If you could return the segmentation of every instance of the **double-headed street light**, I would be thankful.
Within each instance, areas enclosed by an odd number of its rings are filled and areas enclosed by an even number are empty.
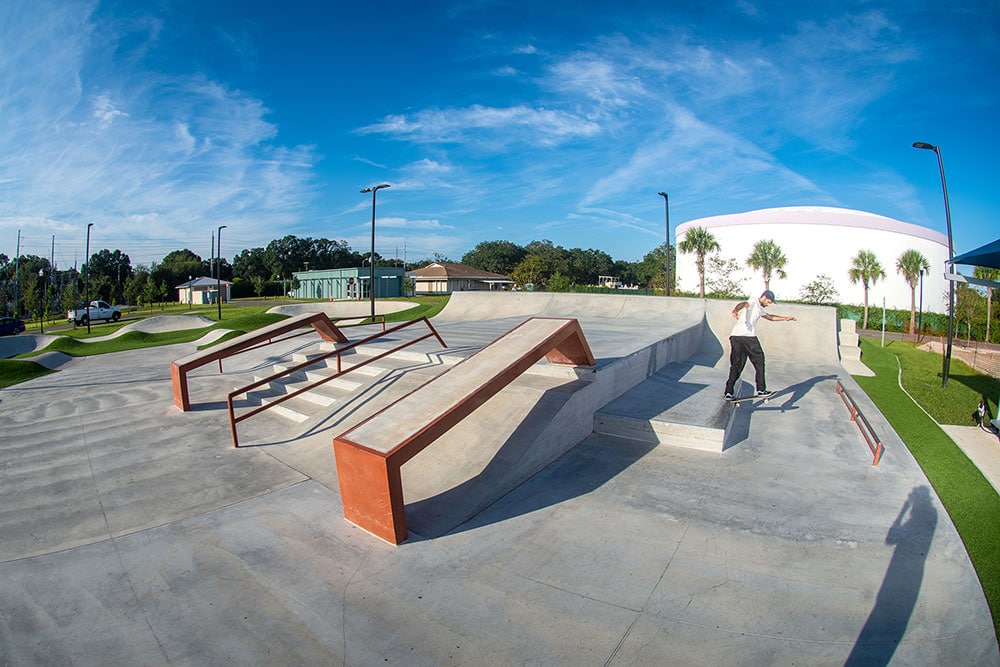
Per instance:
[[[372,211],[371,234],[371,252],[369,260],[370,268],[370,281],[369,285],[371,310],[370,315],[373,322],[375,317],[375,270],[374,266],[375,244],[375,220],[376,194],[378,190],[391,187],[389,184],[381,184],[366,188],[360,191],[362,193],[372,192]]]
[[[665,257],[665,268],[666,272],[665,277],[665,295],[670,297],[670,283],[669,279],[670,267],[670,259],[669,252],[670,248],[669,239],[669,203],[668,194],[664,192],[657,193],[664,198],[665,202],[666,232]]]
[[[221,322],[221,305],[222,301],[221,282],[221,230],[227,228],[226,224],[218,227],[217,258],[217,292],[218,314],[218,318]]]
[[[89,252],[90,230],[94,225],[94,223],[88,223],[87,230],[85,257],[86,262],[84,266],[85,272],[84,278],[85,286],[86,317],[88,334],[91,332],[90,315],[89,280],[89,276],[90,272],[89,267],[89,261],[90,257]]]
[[[950,210],[943,162],[939,146],[934,145],[924,142],[914,142],[913,147],[918,149],[931,150],[936,154],[938,162],[942,185],[945,209],[948,241],[948,254],[949,264],[954,255]],[[947,387],[949,377],[950,363],[952,352],[954,321],[954,282],[949,279],[948,328],[948,334],[946,351],[943,358],[942,386]]]

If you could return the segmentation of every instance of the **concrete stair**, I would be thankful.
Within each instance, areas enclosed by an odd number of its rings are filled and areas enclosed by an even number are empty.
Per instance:
[[[399,364],[368,364],[340,377],[336,377],[293,398],[285,400],[271,408],[271,412],[298,423],[302,423],[327,408],[345,399],[361,388],[368,385]],[[336,358],[329,358],[311,367],[285,376],[247,393],[248,401],[264,404],[273,403],[278,399],[328,377],[336,375]],[[326,350],[314,350],[309,352],[293,354],[291,362],[273,365],[273,372],[280,372],[326,354]],[[348,369],[353,365],[345,360],[341,368]],[[344,354],[344,360],[353,357],[360,355]],[[263,380],[265,376],[254,376],[255,381]]]
[[[841,319],[838,334],[838,349],[841,360],[860,361],[861,357],[861,353],[859,345],[859,336],[856,331],[856,322],[852,319]]]

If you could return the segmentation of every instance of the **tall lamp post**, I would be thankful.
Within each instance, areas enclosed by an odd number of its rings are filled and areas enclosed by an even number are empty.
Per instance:
[[[921,339],[922,335],[922,311],[923,289],[923,281],[925,270],[921,267],[920,274],[920,290],[919,313],[918,328],[916,340],[918,343]]]
[[[44,274],[44,269],[39,269],[38,273],[40,286],[39,295],[39,318],[40,334],[44,334],[44,299],[45,295]]]
[[[94,223],[88,223],[87,230],[85,257],[86,262],[84,266],[85,272],[84,278],[85,284],[85,291],[86,313],[88,335],[91,331],[90,315],[89,280],[89,259],[90,257],[89,252],[90,230],[94,225]]]
[[[668,194],[664,192],[657,193],[664,198],[665,202],[666,235],[665,254],[665,295],[670,297],[670,283],[669,279],[670,265],[670,259],[669,252],[670,248],[669,239],[669,203]]]
[[[938,162],[942,185],[945,209],[948,240],[948,252],[949,264],[954,255],[950,210],[943,162],[939,146],[934,145],[924,142],[914,142],[913,147],[918,149],[931,150],[936,154]],[[942,386],[947,388],[952,353],[954,322],[954,282],[949,279],[948,328],[948,334],[946,351],[943,359]]]
[[[221,288],[221,230],[227,228],[226,224],[218,227],[217,260],[216,264],[217,276],[217,292],[218,314],[218,318],[221,322],[222,317],[221,312],[222,295]]]
[[[370,281],[369,285],[371,310],[370,315],[373,322],[375,317],[375,270],[374,265],[375,243],[375,220],[376,194],[378,190],[391,187],[389,184],[381,184],[366,188],[360,191],[362,193],[372,192],[372,212],[371,235],[371,253],[369,258],[370,270]]]

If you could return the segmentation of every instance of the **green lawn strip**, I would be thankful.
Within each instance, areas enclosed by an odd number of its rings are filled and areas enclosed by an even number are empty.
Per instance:
[[[864,363],[876,373],[876,377],[855,376],[856,380],[885,416],[916,459],[947,510],[963,541],[978,575],[991,611],[995,629],[1000,631],[1000,496],[975,465],[941,428],[917,406],[898,386],[898,368],[895,354],[907,345],[896,342],[883,348],[862,339],[861,345]],[[904,364],[904,384],[914,384],[907,376],[914,371]],[[910,347],[911,352],[922,353]]]
[[[424,297],[416,297],[406,300],[415,302],[418,304],[413,308],[386,314],[386,322],[402,322],[416,319],[422,317],[432,318],[436,315],[444,308],[448,301],[448,296],[428,296]]]
[[[21,360],[0,359],[0,388],[4,388],[55,372],[40,365],[33,361]]]

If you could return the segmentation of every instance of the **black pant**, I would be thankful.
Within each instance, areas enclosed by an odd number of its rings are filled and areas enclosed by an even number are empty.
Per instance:
[[[730,336],[731,354],[730,358],[731,366],[725,389],[725,393],[734,394],[735,382],[739,379],[748,358],[755,369],[755,382],[757,391],[766,391],[765,370],[765,360],[764,353],[757,337],[745,336]]]

